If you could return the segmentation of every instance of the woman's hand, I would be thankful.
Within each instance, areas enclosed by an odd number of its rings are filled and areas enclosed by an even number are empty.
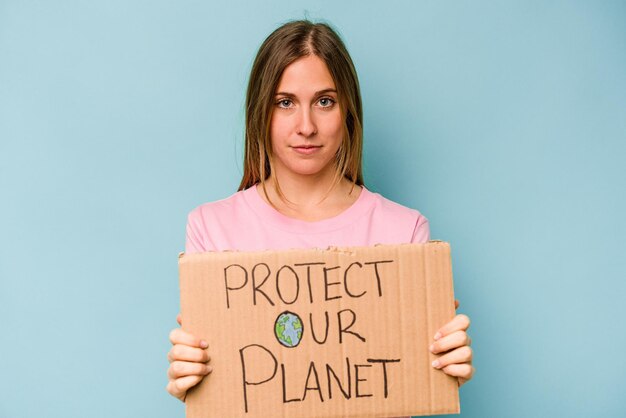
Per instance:
[[[184,331],[180,328],[176,328],[171,331],[169,338],[173,346],[168,353],[168,360],[170,363],[167,374],[169,381],[166,388],[169,393],[173,396],[184,402],[188,390],[200,382],[213,369],[207,364],[210,359],[207,352],[208,343]],[[180,313],[177,316],[177,322],[182,325]]]
[[[466,332],[470,324],[470,320],[466,315],[458,314],[453,319],[438,330],[434,337],[435,342],[430,347],[430,351],[435,354],[444,354],[434,361],[433,360],[432,366],[438,369],[442,369],[448,375],[458,377],[459,387],[472,378],[475,369],[472,365],[472,357],[471,340]],[[459,307],[459,302],[455,299],[455,309]]]

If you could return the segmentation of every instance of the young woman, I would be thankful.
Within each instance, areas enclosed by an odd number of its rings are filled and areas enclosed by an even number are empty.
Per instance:
[[[237,250],[241,251],[338,246],[367,246],[377,244],[421,243],[429,240],[428,220],[417,211],[404,207],[366,189],[363,184],[361,165],[362,141],[362,107],[357,75],[350,57],[342,41],[328,25],[306,21],[295,21],[283,25],[272,33],[261,46],[252,68],[247,92],[244,172],[239,191],[227,199],[201,205],[188,214],[186,252]],[[184,401],[188,389],[196,385],[211,371],[209,343],[177,328],[170,333],[172,347],[168,355],[169,363],[167,392]],[[469,337],[466,332],[470,320],[464,315],[458,315],[433,335],[430,351],[443,354],[432,366],[458,378],[459,386],[471,378],[474,371]]]

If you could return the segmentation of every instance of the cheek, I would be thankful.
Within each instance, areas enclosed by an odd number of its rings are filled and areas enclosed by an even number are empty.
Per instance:
[[[342,137],[343,133],[343,124],[341,119],[340,119],[336,121],[335,128],[335,134],[340,137]]]
[[[289,127],[286,120],[284,118],[276,117],[272,117],[270,127],[270,137],[272,143],[279,142],[285,139],[288,135],[289,131]]]
[[[329,120],[326,126],[325,132],[328,137],[332,137],[336,142],[340,143],[342,139],[343,135],[343,122],[340,115],[336,117],[332,118],[332,120]]]

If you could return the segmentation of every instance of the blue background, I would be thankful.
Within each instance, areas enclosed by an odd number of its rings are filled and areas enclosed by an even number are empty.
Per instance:
[[[422,211],[431,221],[432,236],[453,243],[455,290],[463,312],[471,316],[477,374],[461,391],[462,417],[614,417],[626,415],[624,335],[626,170],[626,3],[622,1],[497,1],[317,2],[83,1],[0,1],[0,382],[0,417],[183,417],[184,406],[165,392],[169,332],[178,311],[177,253],[183,249],[186,214],[196,205],[233,194],[241,176],[244,95],[250,66],[259,44],[277,25],[294,18],[328,19],[343,36],[359,71],[365,110],[365,184],[389,198]]]

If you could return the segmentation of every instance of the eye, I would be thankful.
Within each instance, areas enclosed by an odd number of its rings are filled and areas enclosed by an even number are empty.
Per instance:
[[[335,102],[332,98],[328,97],[322,97],[324,98],[320,98],[318,102],[319,102],[320,106],[324,108],[328,108],[333,106]]]
[[[292,104],[292,101],[289,99],[281,99],[276,103],[278,107],[283,108],[290,108]]]

